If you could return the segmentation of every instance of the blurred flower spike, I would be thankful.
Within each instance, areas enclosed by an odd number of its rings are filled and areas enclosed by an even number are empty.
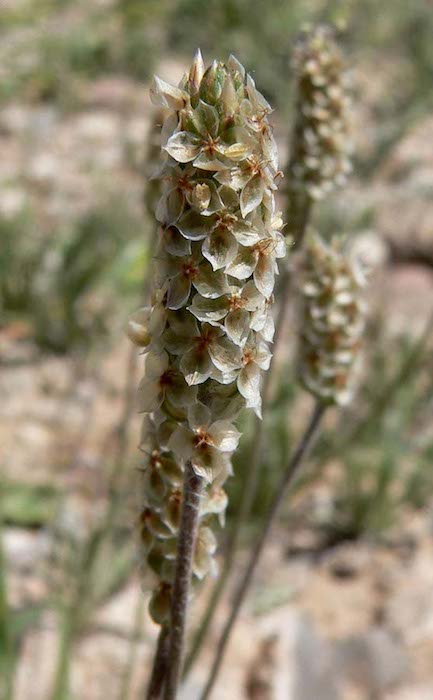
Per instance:
[[[302,289],[302,308],[300,356],[300,376],[304,387],[323,402],[345,405],[351,401],[357,381],[361,340],[364,329],[365,303],[362,297],[362,290],[366,281],[363,269],[358,260],[345,253],[341,239],[334,238],[329,245],[317,236],[311,235],[306,243]]]

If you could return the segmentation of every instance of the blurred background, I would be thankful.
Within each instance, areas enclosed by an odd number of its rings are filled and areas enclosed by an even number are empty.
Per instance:
[[[354,174],[348,187],[316,207],[314,224],[324,235],[345,232],[374,265],[362,388],[353,406],[342,415],[330,413],[309,470],[299,484],[265,558],[231,644],[214,700],[378,700],[430,700],[433,696],[433,273],[433,92],[433,3],[429,0],[374,1],[273,0],[1,0],[0,7],[0,461],[0,691],[7,700],[134,700],[142,697],[157,630],[146,615],[148,580],[139,575],[135,539],[139,423],[134,402],[141,366],[124,335],[126,317],[140,305],[145,290],[154,224],[145,209],[154,113],[147,94],[153,72],[170,82],[178,81],[198,45],[208,61],[236,53],[276,109],[273,120],[284,167],[293,115],[292,49],[298,32],[308,23],[337,22],[353,83]],[[276,362],[272,403],[266,419],[266,444],[258,498],[232,573],[233,582],[264,513],[270,494],[308,410],[309,399],[296,384],[293,363],[295,334],[292,309],[288,309],[286,340]],[[229,530],[247,471],[252,424],[246,421],[230,493]],[[183,697],[191,700],[205,677],[217,631],[212,629]],[[193,606],[192,624],[198,624],[212,581]]]

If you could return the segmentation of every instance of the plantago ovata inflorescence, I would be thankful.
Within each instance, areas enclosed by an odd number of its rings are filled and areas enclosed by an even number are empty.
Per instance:
[[[233,56],[224,64],[215,61],[206,71],[199,51],[189,72],[176,88],[156,78],[151,91],[154,103],[171,110],[162,127],[159,178],[162,194],[155,211],[160,227],[160,238],[153,266],[153,286],[151,306],[132,315],[129,330],[130,338],[145,350],[145,375],[139,389],[140,411],[145,414],[141,447],[146,456],[144,471],[144,502],[140,520],[141,542],[148,565],[160,578],[150,603],[150,615],[159,624],[170,627],[170,609],[179,546],[184,477],[190,469],[203,482],[191,564],[193,584],[215,569],[216,541],[212,526],[216,517],[223,523],[227,498],[222,486],[232,470],[231,457],[241,436],[233,423],[243,407],[261,415],[261,373],[269,367],[274,330],[271,309],[277,262],[286,252],[281,216],[275,211],[274,195],[278,173],[276,148],[268,118],[270,107],[240,63]]]

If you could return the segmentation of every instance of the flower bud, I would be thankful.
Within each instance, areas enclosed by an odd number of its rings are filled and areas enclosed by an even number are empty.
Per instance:
[[[226,75],[226,69],[221,63],[214,61],[204,74],[200,86],[200,98],[206,103],[210,105],[214,105],[220,97],[222,92],[224,82]]]
[[[128,322],[127,330],[127,334],[130,340],[136,345],[140,347],[145,347],[150,344],[152,337],[149,328],[149,323],[150,309],[143,307],[131,315]]]

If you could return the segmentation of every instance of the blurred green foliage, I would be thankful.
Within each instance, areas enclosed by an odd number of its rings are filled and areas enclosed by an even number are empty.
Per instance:
[[[60,353],[69,352],[78,348],[87,349],[107,334],[120,309],[125,309],[128,298],[138,297],[146,264],[146,224],[132,215],[128,208],[119,202],[114,206],[108,203],[96,208],[76,221],[65,226],[63,231],[35,233],[31,211],[27,211],[13,219],[0,217],[0,306],[4,325],[18,318],[30,322],[35,340],[41,348]]]
[[[48,485],[36,485],[21,483],[5,483],[2,487],[2,519],[5,524],[20,527],[25,527],[32,528],[46,526],[52,521],[56,508],[58,500],[58,491],[55,487]]]
[[[53,99],[73,89],[77,80],[90,79],[102,74],[125,74],[141,80],[149,78],[160,59],[180,52],[189,58],[198,46],[210,57],[224,58],[228,53],[236,53],[254,74],[260,87],[280,111],[289,112],[291,91],[290,74],[290,58],[294,40],[304,26],[319,22],[334,22],[342,29],[341,39],[353,62],[362,53],[381,53],[384,72],[395,59],[403,67],[408,63],[409,71],[376,106],[378,118],[409,112],[421,101],[431,103],[429,85],[433,63],[432,33],[433,29],[433,14],[427,0],[394,0],[391,11],[387,4],[379,5],[373,0],[257,0],[252,11],[251,3],[246,0],[115,0],[109,3],[66,2],[62,0],[29,0],[6,10],[2,25],[3,33],[19,40],[19,29],[26,29],[21,45],[22,53],[19,60],[13,41],[6,42],[0,52],[4,68],[0,88],[8,96],[21,89],[37,99]]]

